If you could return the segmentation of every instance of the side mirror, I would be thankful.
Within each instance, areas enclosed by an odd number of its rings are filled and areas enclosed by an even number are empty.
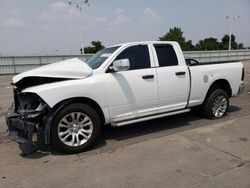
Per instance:
[[[113,63],[113,70],[116,71],[122,71],[129,70],[130,68],[130,63],[129,59],[123,59],[119,60],[115,60]]]

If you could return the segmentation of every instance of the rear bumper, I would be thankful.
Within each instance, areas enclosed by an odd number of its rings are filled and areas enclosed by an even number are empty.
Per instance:
[[[237,95],[239,95],[243,93],[245,89],[245,84],[243,82],[239,87],[239,89]]]

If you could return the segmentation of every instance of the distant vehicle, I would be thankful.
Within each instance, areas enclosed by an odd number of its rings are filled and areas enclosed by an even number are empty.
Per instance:
[[[228,109],[230,97],[241,94],[244,88],[244,69],[241,62],[214,63],[200,63],[191,59],[185,59],[178,43],[174,42],[156,42],[136,42],[117,45],[101,50],[85,63],[77,58],[51,64],[29,71],[25,72],[13,77],[14,99],[13,105],[6,117],[10,137],[20,144],[21,150],[25,153],[30,153],[36,150],[36,144],[41,142],[68,153],[82,152],[88,148],[97,140],[103,125],[120,126],[152,119],[188,112],[194,107],[198,107],[205,117],[214,119],[223,117]]]

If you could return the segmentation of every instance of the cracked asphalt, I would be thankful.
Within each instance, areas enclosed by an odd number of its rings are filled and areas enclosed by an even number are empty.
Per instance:
[[[231,99],[231,103],[228,115],[220,120],[210,120],[204,119],[191,112],[186,114],[139,123],[118,128],[105,128],[99,142],[88,151],[86,152],[74,155],[66,155],[57,152],[51,148],[46,148],[33,154],[24,157],[20,155],[19,147],[7,138],[5,130],[4,114],[12,99],[11,93],[11,89],[8,84],[10,81],[10,76],[0,77],[0,187],[6,188],[11,187],[105,187],[109,188],[116,187],[124,188],[131,187],[175,187],[179,188],[184,187],[200,188],[215,187],[250,188],[250,102],[249,85],[244,94]],[[250,61],[244,63],[246,68],[247,84],[250,84]]]

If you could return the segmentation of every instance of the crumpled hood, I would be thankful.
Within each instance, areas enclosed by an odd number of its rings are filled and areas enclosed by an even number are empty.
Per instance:
[[[72,58],[74,59],[70,59],[50,64],[41,67],[28,71],[24,72],[13,77],[13,82],[14,84],[20,81],[25,78],[32,77],[38,77],[55,78],[74,79],[78,79],[85,78],[92,74],[93,70],[84,62],[77,58]]]

